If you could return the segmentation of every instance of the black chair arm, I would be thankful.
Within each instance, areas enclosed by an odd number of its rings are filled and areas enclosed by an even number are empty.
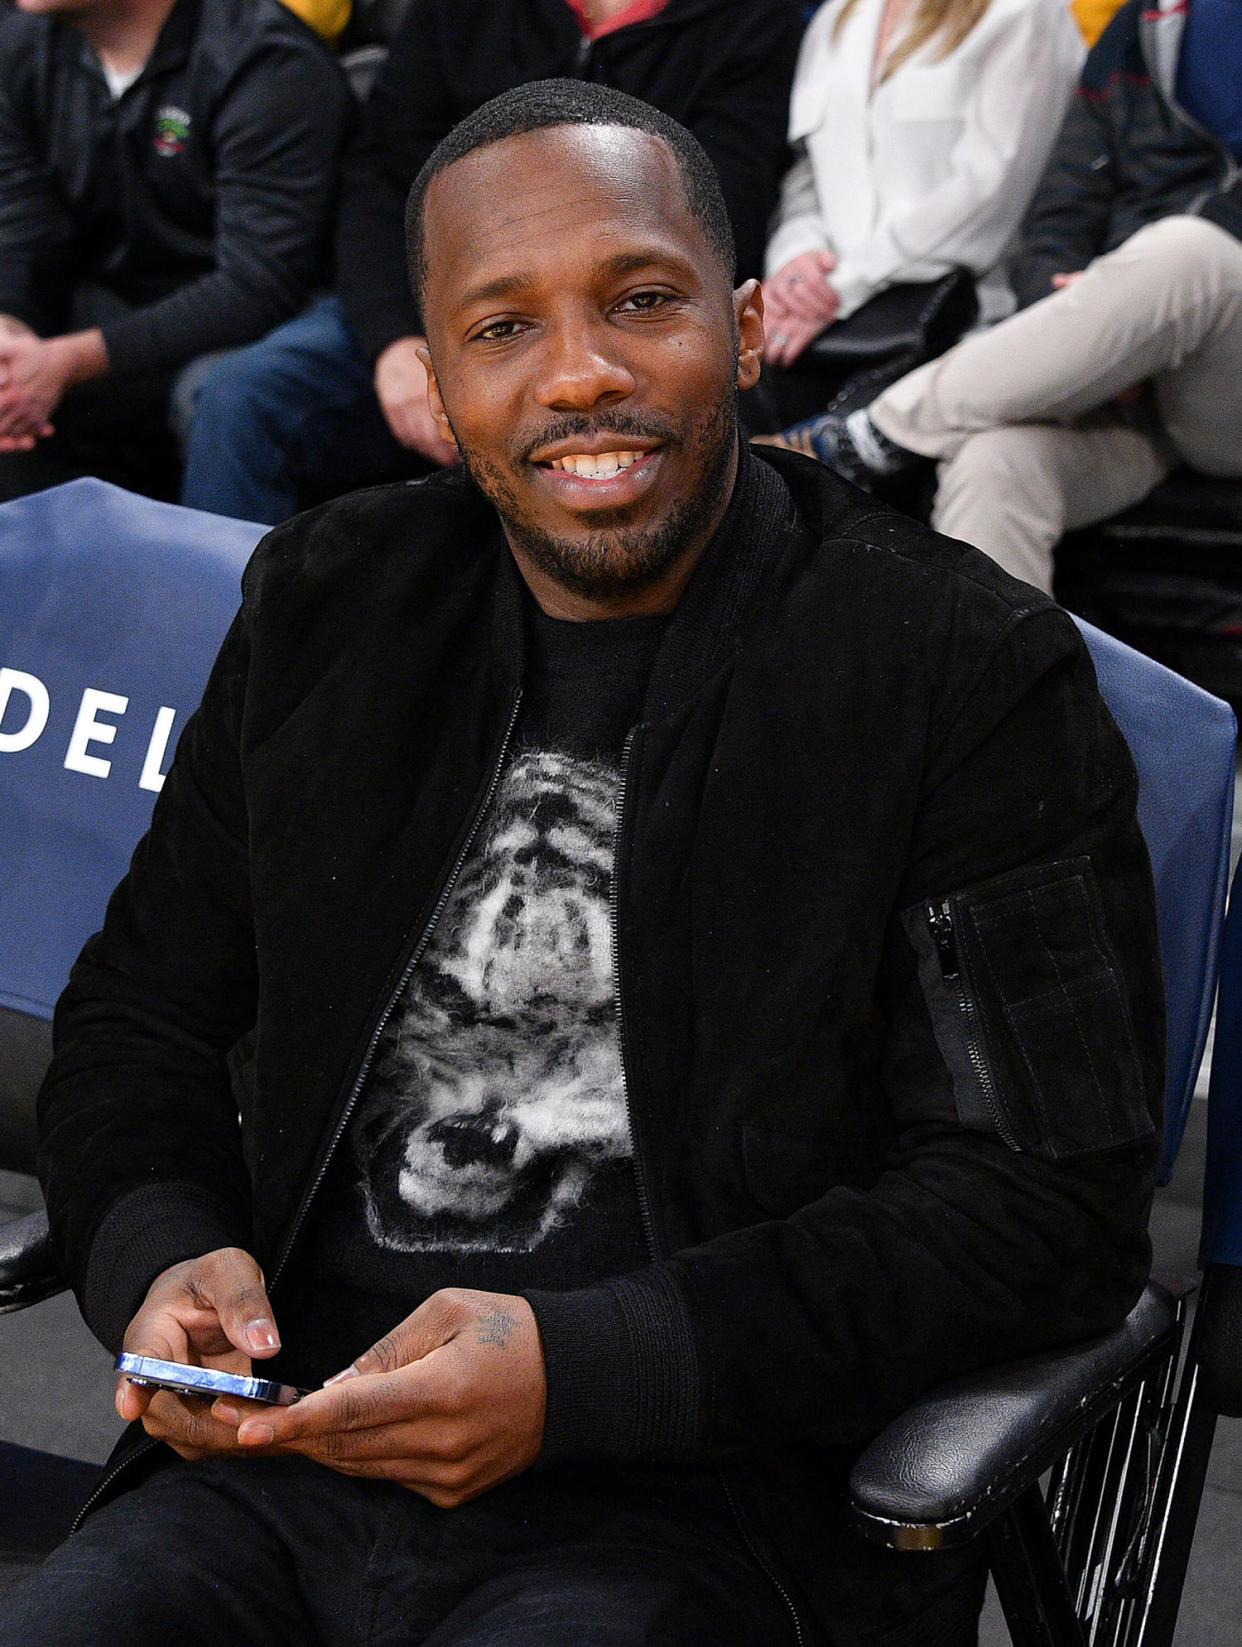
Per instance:
[[[66,1290],[67,1284],[59,1272],[50,1237],[46,1212],[40,1209],[0,1226],[0,1314],[21,1310]]]
[[[966,1544],[1025,1491],[1177,1346],[1180,1332],[1180,1295],[1161,1283],[1151,1282],[1124,1322],[1115,1330],[1075,1347],[1009,1363],[940,1385],[889,1424],[860,1455],[851,1474],[851,1522],[865,1538],[898,1549],[941,1549]]]

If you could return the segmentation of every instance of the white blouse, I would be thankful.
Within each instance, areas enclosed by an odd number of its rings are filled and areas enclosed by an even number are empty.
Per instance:
[[[885,0],[861,0],[835,44],[832,25],[845,0],[828,0],[812,18],[803,41],[791,97],[790,139],[798,155],[785,179],[767,251],[769,275],[806,250],[831,249],[839,261],[831,277],[843,319],[891,282],[935,280],[956,264],[972,269],[978,277],[982,319],[997,319],[1013,305],[998,262],[1021,221],[1062,123],[1086,50],[1064,0],[995,0],[967,38],[946,58],[933,62],[937,43],[932,41],[871,92],[872,61]]]

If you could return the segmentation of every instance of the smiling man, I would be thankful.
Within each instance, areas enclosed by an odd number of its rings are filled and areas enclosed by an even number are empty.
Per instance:
[[[117,1408],[133,1423],[81,1528],[0,1619],[7,1647],[275,1643],[669,1647],[956,1647],[974,1640],[981,1576],[970,1556],[908,1561],[857,1544],[843,1528],[843,1477],[858,1446],[925,1385],[987,1361],[1082,1336],[1118,1319],[1142,1285],[1162,1062],[1151,894],[1129,760],[1066,615],[968,550],[886,511],[807,459],[739,452],[734,397],[756,377],[763,342],[756,285],[733,289],[730,235],[710,163],[685,132],[639,102],[574,81],[507,93],[454,130],[415,182],[409,213],[411,268],[427,324],[432,407],[464,470],[341,500],[272,533],[246,572],[244,604],[159,799],[152,829],[65,993],[42,1111],[48,1210],[88,1320],[108,1346],[235,1371],[260,1367],[314,1392],[289,1409],[193,1400],[118,1383]]]

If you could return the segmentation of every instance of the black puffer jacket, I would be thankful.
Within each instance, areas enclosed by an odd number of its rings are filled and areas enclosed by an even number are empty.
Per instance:
[[[983,557],[873,503],[815,463],[745,458],[731,511],[671,620],[627,758],[616,867],[622,1048],[652,1263],[602,1286],[531,1295],[545,1347],[549,1393],[543,1467],[587,1459],[722,1461],[737,1510],[767,1565],[834,1643],[877,1642],[882,1621],[934,1598],[946,1568],[865,1549],[843,1530],[844,1470],[860,1443],[929,1383],[989,1361],[1080,1337],[1119,1319],[1142,1287],[1163,1062],[1158,961],[1147,856],[1134,817],[1134,772],[1071,620]],[[500,763],[523,674],[516,574],[490,510],[457,478],[441,478],[342,499],[269,534],[246,573],[246,600],[158,801],[153,826],[57,1009],[57,1052],[42,1098],[42,1167],[54,1232],[90,1322],[113,1345],[152,1277],[176,1260],[229,1243],[253,1249],[276,1291],[300,1279],[298,1229],[385,1008]],[[245,1048],[241,1129],[225,1056]]]
[[[111,368],[116,374],[171,369],[196,354],[249,342],[296,311],[321,268],[336,194],[338,159],[353,115],[349,92],[339,68],[310,30],[276,0],[177,0],[137,81],[115,100],[83,34],[60,18],[0,12],[0,313],[12,313],[46,336],[66,329],[72,286],[84,280],[106,286],[140,311],[103,327]]]
[[[1012,282],[1022,307],[1049,294],[1053,274],[1084,269],[1093,258],[1119,246],[1143,225],[1177,213],[1198,214],[1242,238],[1242,183],[1237,165],[1225,147],[1177,105],[1174,87],[1188,0],[1130,0],[1118,11],[1087,58],[1078,91],[1024,223]]]
[[[802,26],[800,7],[791,0],[671,0],[660,14],[586,42],[566,0],[413,0],[366,108],[362,130],[347,162],[337,236],[337,288],[348,319],[371,359],[397,338],[422,330],[409,285],[403,233],[404,205],[411,183],[437,143],[460,119],[500,92],[531,80],[564,76],[599,82],[642,99],[678,120],[697,137],[716,167],[738,246],[738,267],[743,277],[760,275],[768,225],[787,158],[788,99]]]

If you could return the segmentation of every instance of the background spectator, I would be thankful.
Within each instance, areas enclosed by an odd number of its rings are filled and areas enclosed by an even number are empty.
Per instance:
[[[764,238],[784,163],[788,96],[801,28],[800,6],[781,0],[414,0],[375,87],[347,167],[337,231],[337,292],[247,351],[215,366],[200,388],[187,449],[183,501],[196,507],[272,523],[292,513],[307,493],[321,496],[451,459],[427,407],[420,315],[410,293],[405,267],[403,215],[407,189],[432,149],[457,121],[507,87],[564,74],[626,90],[672,115],[696,134],[716,166],[737,240],[741,275],[759,273]]]
[[[337,159],[346,128],[350,99],[340,72],[311,32],[275,0],[22,0],[19,11],[0,14],[0,494],[14,496],[90,467],[102,467],[142,458],[167,404],[174,373],[198,356],[247,341],[297,309],[317,269],[330,216]]]
[[[1000,263],[1046,161],[1082,63],[1083,45],[1062,0],[830,0],[814,17],[803,42],[791,102],[790,135],[798,154],[784,182],[767,258],[766,301],[769,364],[788,368],[824,328],[847,318],[894,282],[932,282],[959,265],[976,274],[983,318],[993,320],[1013,306]],[[812,377],[810,406],[802,403],[797,383],[776,383],[776,399],[790,417],[827,401]]]
[[[1089,56],[1077,97],[1030,212],[1014,282],[1026,310],[901,380],[848,422],[820,418],[798,440],[854,478],[896,470],[920,454],[942,461],[933,524],[982,548],[1026,581],[1050,588],[1054,547],[1064,532],[1107,517],[1139,500],[1180,460],[1214,476],[1242,475],[1242,26],[1240,0],[1128,0]]]

